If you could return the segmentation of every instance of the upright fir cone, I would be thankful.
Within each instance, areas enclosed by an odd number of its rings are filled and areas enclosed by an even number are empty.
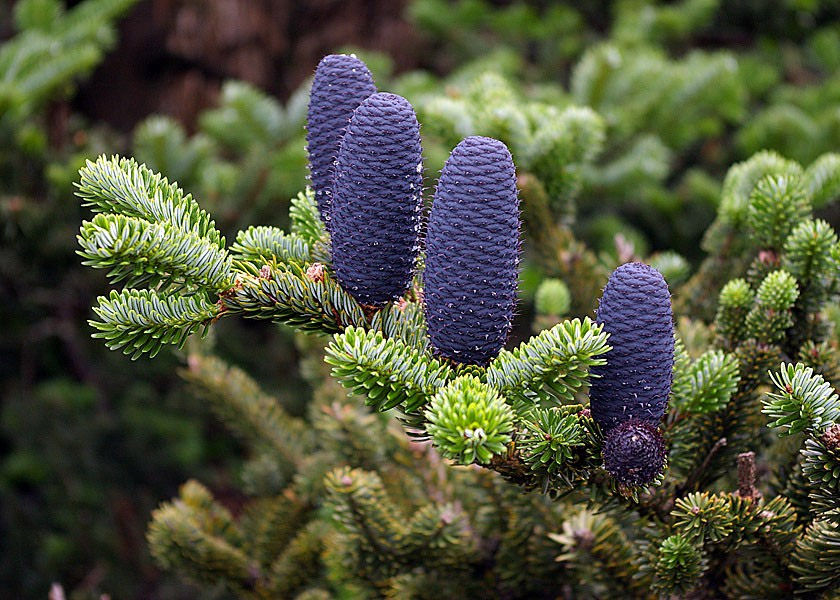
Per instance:
[[[321,217],[329,228],[329,222],[335,160],[341,140],[355,109],[367,98],[376,92],[374,81],[366,65],[353,55],[328,55],[321,60],[316,70],[309,101],[306,138],[309,157],[310,177]]]
[[[431,344],[438,354],[460,363],[484,365],[494,358],[503,346],[511,328],[516,299],[520,248],[520,217],[514,165],[507,147],[500,141],[484,137],[468,137],[456,146],[445,164],[436,190],[429,220],[426,241],[426,263],[424,275],[424,293],[427,328]]]
[[[671,386],[674,357],[674,334],[670,294],[665,280],[655,268],[639,263],[629,263],[621,266],[612,273],[604,290],[596,315],[597,320],[610,335],[609,340],[612,349],[606,356],[607,364],[591,368],[591,374],[599,376],[592,379],[590,391],[590,408],[592,416],[606,433],[603,451],[606,469],[620,482],[635,485],[647,484],[657,476],[665,462],[664,443],[657,428],[664,414]]]
[[[665,280],[657,270],[644,264],[636,262],[622,265],[612,273],[602,295],[596,314],[596,319],[610,335],[609,340],[612,350],[605,356],[607,364],[591,368],[591,373],[598,376],[592,380],[590,392],[591,413],[602,429],[607,430],[632,418],[658,425],[664,414],[671,385],[674,356],[674,333],[670,294]]]
[[[366,99],[355,111],[340,146],[336,162],[331,214],[331,253],[336,276],[341,286],[361,304],[376,306],[397,298],[405,291],[411,280],[420,246],[419,237],[422,206],[422,162],[419,127],[413,108],[405,98],[390,93],[377,93]]]

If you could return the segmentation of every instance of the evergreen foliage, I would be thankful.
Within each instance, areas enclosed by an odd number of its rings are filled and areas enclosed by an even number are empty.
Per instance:
[[[295,91],[284,105],[269,95],[244,82],[228,81],[222,85],[217,106],[200,113],[194,135],[189,136],[182,125],[168,117],[152,116],[141,123],[133,133],[132,156],[152,170],[163,173],[200,197],[204,207],[213,211],[222,230],[233,231],[255,222],[274,222],[285,217],[288,199],[295,196],[305,185],[307,160],[303,127],[306,119],[309,87],[308,82]]]
[[[512,399],[520,398],[526,402],[545,401],[550,403],[556,399],[567,402],[573,401],[576,393],[585,385],[589,369],[605,362],[600,356],[609,351],[608,338],[602,327],[594,323],[588,318],[565,321],[537,335],[510,351],[503,349],[487,368],[486,380],[496,386]]]
[[[90,321],[90,325],[97,330],[94,336],[105,340],[108,347],[113,350],[122,349],[125,354],[131,354],[134,359],[145,353],[155,356],[164,344],[172,344],[182,347],[191,333],[198,328],[207,326],[221,314],[220,307],[208,301],[201,296],[165,296],[153,290],[124,289],[121,293],[113,289],[108,297],[100,297],[94,310],[100,321]]]
[[[53,582],[61,582],[69,597],[94,596],[130,597],[151,586],[175,595],[188,593],[178,578],[157,572],[141,536],[148,514],[160,500],[189,475],[207,480],[236,462],[236,445],[225,438],[213,439],[209,416],[201,405],[186,405],[177,387],[172,357],[125,369],[125,356],[109,352],[99,340],[90,340],[90,298],[106,293],[101,274],[81,266],[74,256],[78,225],[84,214],[77,202],[68,202],[79,170],[89,157],[120,151],[125,139],[103,122],[91,120],[90,104],[75,97],[90,75],[116,47],[120,21],[137,3],[125,0],[19,0],[0,8],[0,231],[0,289],[4,298],[0,318],[4,325],[0,340],[0,584],[4,595],[17,598],[44,598]]]
[[[23,0],[14,6],[14,16],[18,35],[0,48],[0,126],[5,127],[28,118],[52,98],[67,93],[67,87],[92,70],[104,57],[104,53],[116,43],[114,22],[134,4],[137,0],[88,0],[69,10],[58,0]]]
[[[534,295],[534,308],[536,312],[533,325],[533,329],[537,331],[550,328],[558,323],[571,310],[572,295],[564,281],[557,278],[546,278],[541,282]]]
[[[482,464],[489,463],[493,456],[502,454],[510,440],[514,417],[512,410],[493,388],[487,386],[473,376],[465,375],[454,380],[433,397],[426,413],[429,422],[426,428],[442,455],[463,464],[475,462]]]
[[[788,238],[791,225],[797,223],[811,212],[804,190],[799,187],[801,184],[799,178],[781,176],[775,177],[769,176],[760,180],[751,193],[747,217],[748,224],[754,237],[753,243],[758,247],[778,251]]]
[[[812,368],[799,364],[783,364],[779,372],[771,375],[771,379],[778,391],[768,394],[763,411],[774,421],[770,424],[775,427],[784,427],[783,432],[788,435],[805,431],[817,435],[830,426],[840,422],[840,408],[836,392],[821,376],[815,374]]]
[[[602,330],[587,319],[562,322],[511,352],[503,351],[486,368],[476,367],[475,375],[488,384],[486,402],[472,405],[473,393],[457,392],[458,377],[469,365],[447,364],[431,357],[428,346],[395,324],[412,318],[411,301],[375,312],[357,303],[332,277],[330,267],[310,259],[301,261],[306,244],[294,235],[267,228],[251,228],[239,234],[226,264],[226,289],[209,285],[202,271],[176,284],[152,289],[126,289],[101,299],[96,312],[100,319],[91,323],[112,348],[120,348],[136,357],[143,353],[156,354],[165,343],[183,346],[188,334],[225,316],[235,314],[289,324],[304,331],[339,332],[328,347],[328,360],[346,387],[366,395],[368,403],[381,411],[397,408],[407,426],[415,430],[426,428],[444,455],[484,463],[502,457],[502,463],[494,468],[505,471],[511,450],[506,447],[516,428],[533,431],[534,414],[528,408],[571,400],[585,384],[589,367],[604,362],[597,357],[608,350]],[[224,252],[224,241],[212,227],[212,221],[175,187],[127,159],[102,159],[84,170],[80,194],[92,207],[145,215],[158,221],[135,220],[143,236],[161,225],[180,230],[187,240],[200,235],[217,243],[219,252]],[[98,236],[97,252],[85,252],[85,257],[95,266],[114,269],[112,255],[126,244],[120,236]],[[314,203],[311,193],[296,200],[298,229],[315,230],[304,221],[317,215],[313,209],[304,209],[304,202]],[[134,259],[151,268],[158,264],[171,271],[171,265],[155,258],[163,251],[156,247],[138,246],[148,254]],[[163,273],[134,277],[144,283],[161,281]],[[515,194],[499,198],[516,212]],[[88,244],[90,226],[85,224],[79,241]],[[383,336],[389,330],[406,334],[404,339]],[[591,450],[597,453],[597,439],[587,438]],[[106,212],[103,216],[116,220],[125,215]],[[557,485],[574,480],[572,474],[560,478]],[[473,436],[470,443],[460,448],[465,437]],[[513,248],[519,247],[514,226]],[[176,249],[165,249],[169,256],[177,255]],[[155,238],[163,248],[166,237]],[[188,273],[188,268],[179,268],[177,275]],[[151,204],[148,196],[161,199]],[[509,396],[511,407],[501,399]]]
[[[366,402],[382,412],[401,405],[409,413],[416,411],[451,377],[452,371],[449,366],[419,352],[398,339],[385,338],[380,331],[366,331],[361,328],[348,327],[344,333],[335,335],[333,343],[328,346],[326,362],[333,365],[332,374],[339,379],[344,386],[367,398]]]
[[[559,279],[546,279],[540,285],[535,295],[535,309],[540,315],[560,317],[564,316],[568,311],[570,307],[570,293],[565,283]]]
[[[725,353],[719,350],[708,350],[695,361],[688,360],[682,364],[675,364],[672,398],[675,408],[690,413],[710,413],[718,411],[725,407],[737,389],[739,378],[739,365],[735,355]]]

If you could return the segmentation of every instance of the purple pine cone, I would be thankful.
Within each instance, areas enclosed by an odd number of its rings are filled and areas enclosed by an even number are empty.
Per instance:
[[[308,149],[310,176],[321,216],[328,227],[333,182],[334,164],[341,140],[355,109],[367,98],[376,92],[374,81],[366,65],[355,56],[345,55],[328,55],[321,60],[317,68],[311,90],[308,111],[306,140]]]
[[[419,239],[422,208],[422,162],[419,127],[413,108],[408,101],[397,95],[378,92],[365,100],[355,111],[340,146],[336,162],[331,219],[332,262],[339,282],[360,304],[376,306],[399,297],[407,288],[413,275],[420,246]]]
[[[425,311],[430,342],[438,354],[460,363],[483,365],[493,359],[504,345],[511,327],[517,295],[518,271],[520,248],[520,216],[514,164],[505,143],[487,137],[467,137],[456,146],[445,164],[438,183],[428,224],[424,281]]]
[[[665,463],[666,451],[664,439],[655,425],[635,419],[631,419],[620,424],[609,431],[603,443],[603,455],[605,468],[618,482],[628,485],[648,485],[661,473]]]
[[[657,426],[664,414],[671,387],[674,356],[674,333],[670,294],[665,280],[657,270],[638,262],[623,264],[612,273],[602,295],[595,318],[610,335],[609,340],[612,350],[605,356],[607,364],[591,368],[591,372],[599,377],[592,379],[590,394],[590,407],[593,418],[606,431],[630,419],[638,419]]]

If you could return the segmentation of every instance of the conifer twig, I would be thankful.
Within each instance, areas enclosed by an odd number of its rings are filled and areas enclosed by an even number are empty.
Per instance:
[[[761,495],[755,486],[756,474],[755,453],[751,451],[738,454],[737,458],[738,472],[738,495],[745,498],[758,499]]]

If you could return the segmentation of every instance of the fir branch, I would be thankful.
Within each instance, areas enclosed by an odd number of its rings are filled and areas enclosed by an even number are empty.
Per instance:
[[[781,311],[788,310],[794,305],[799,293],[796,284],[796,282],[790,274],[783,270],[777,270],[768,274],[763,280],[756,293],[756,302],[761,308],[776,311]]]
[[[417,557],[417,561],[432,568],[458,568],[472,560],[476,551],[475,540],[471,538],[467,517],[459,507],[449,504],[427,504],[418,510],[411,518],[401,544],[401,553],[408,557]]]
[[[677,499],[672,515],[675,519],[674,527],[684,537],[701,545],[707,543],[718,543],[732,533],[734,517],[729,513],[729,505],[725,497],[701,492],[688,494],[685,498]]]
[[[104,58],[105,52],[116,43],[115,21],[138,0],[84,0],[65,12],[58,3],[21,2],[15,7],[20,33],[0,45],[0,114],[19,120],[29,117],[47,102],[65,94],[75,79],[90,72],[94,66]]]
[[[802,465],[802,473],[810,484],[809,495],[811,502],[811,510],[821,518],[840,525],[840,445],[837,441],[840,436],[840,425],[833,425],[817,439],[807,438],[801,452],[803,460]]]
[[[64,18],[53,24],[51,32],[66,35],[68,39],[75,40],[97,35],[102,35],[97,26],[103,21],[116,19],[128,10],[138,0],[86,0],[67,12]]]
[[[326,234],[324,224],[321,220],[313,190],[308,186],[305,191],[299,193],[296,197],[292,198],[289,213],[292,233],[311,246],[324,238]]]
[[[681,338],[679,333],[675,331],[674,358],[674,363],[672,375],[672,387],[671,391],[673,396],[677,387],[677,382],[684,379],[688,378],[693,362],[691,357],[686,349],[685,344]]]
[[[609,351],[607,340],[608,335],[596,324],[587,317],[563,322],[535,336],[512,351],[502,350],[486,369],[486,382],[500,390],[507,398],[523,401],[530,406],[535,401],[554,397],[567,402],[573,400],[575,392],[585,385],[591,366],[605,364],[605,359],[597,357]]]
[[[581,424],[579,415],[557,408],[549,409],[535,409],[523,422],[525,430],[517,436],[516,444],[522,455],[523,460],[535,471],[544,471],[550,474],[559,469],[565,462],[573,457],[575,448],[585,443],[586,434]]]
[[[64,52],[54,56],[55,40],[47,36],[39,33],[35,35],[20,36],[3,45],[0,54],[0,73],[5,69],[4,81],[5,85],[0,96],[0,109],[13,108],[7,113],[20,120],[28,117],[60,87],[80,74],[90,71],[102,58],[102,51],[92,44],[64,45]]]
[[[840,401],[837,394],[830,384],[824,380],[822,376],[815,374],[813,369],[800,363],[794,364],[781,364],[779,371],[770,373],[771,380],[778,391],[769,393],[763,401],[764,407],[762,412],[770,417],[772,421],[768,426],[781,428],[780,435],[789,435],[804,431],[817,435],[830,426],[840,422]]]
[[[784,268],[798,280],[801,290],[800,304],[807,312],[817,312],[832,290],[836,289],[838,266],[834,253],[838,243],[838,238],[832,227],[826,222],[820,219],[815,220],[807,219],[798,224],[791,233],[785,243],[783,260]]]
[[[676,372],[672,388],[672,397],[676,408],[691,413],[709,413],[722,409],[729,401],[732,395],[736,391],[739,379],[737,357],[718,350],[709,350],[688,368]]]
[[[256,570],[242,550],[235,545],[234,540],[238,537],[231,516],[213,500],[208,491],[194,480],[182,485],[180,499],[171,503],[166,503],[154,511],[147,535],[152,554],[158,563],[165,569],[177,570],[196,582],[213,581],[223,582],[230,590],[241,593],[254,590],[257,581]]]
[[[263,319],[286,324],[300,330],[327,333],[342,332],[348,325],[369,326],[364,310],[332,278],[324,268],[310,274],[294,262],[279,268],[269,268],[261,275],[243,274],[230,292],[221,296],[224,307],[232,314],[240,314],[247,318]]]
[[[334,462],[365,464],[378,464],[384,451],[393,451],[395,440],[388,436],[383,436],[382,424],[389,422],[382,415],[371,411],[355,402],[347,402],[347,395],[336,385],[330,392],[331,404],[319,406],[311,418],[311,426],[314,430],[319,447],[326,451],[325,460]],[[323,473],[318,475],[316,470],[307,486],[315,485],[320,487],[323,482]],[[335,464],[324,464],[323,468],[327,470]]]
[[[385,411],[400,405],[406,413],[413,413],[422,407],[452,375],[450,367],[407,345],[399,339],[387,338],[379,331],[367,331],[360,327],[350,326],[342,333],[335,335],[326,349],[325,361],[332,366],[332,375],[338,379],[344,387],[365,398],[367,404],[380,411]]]
[[[240,369],[228,365],[216,357],[193,354],[188,357],[188,368],[181,372],[182,377],[190,383],[197,394],[209,401],[213,410],[238,437],[270,449],[275,458],[279,456],[289,465],[298,466],[314,443],[311,434],[302,420],[287,415],[276,398],[265,393],[253,379]]]
[[[523,457],[534,473],[547,475],[541,481],[544,493],[551,489],[562,492],[584,485],[589,487],[589,498],[594,501],[597,497],[606,504],[619,502],[625,498],[637,504],[639,493],[645,489],[637,486],[622,486],[622,491],[618,493],[618,483],[605,471],[603,452],[604,434],[587,409],[582,405],[565,405],[547,410],[555,412],[554,420],[561,415],[575,415],[581,438],[577,440],[576,427],[555,435],[559,438],[556,445],[566,447],[561,452],[571,451],[571,457],[563,460],[559,468],[552,469],[552,463],[544,463],[529,460],[529,437],[530,433],[518,433],[516,441],[517,446],[524,443]],[[521,423],[530,430],[527,416]],[[558,425],[562,427],[571,424],[563,419]],[[546,447],[551,447],[554,443],[549,443]]]
[[[725,569],[725,579],[721,592],[725,598],[736,598],[746,600],[765,600],[769,598],[790,598],[792,586],[789,569],[770,553],[755,550],[751,550],[742,554],[734,556]],[[715,575],[709,575],[705,581],[714,587],[720,579],[716,572]]]
[[[671,289],[675,289],[687,279],[691,273],[692,268],[688,261],[681,255],[673,251],[661,251],[647,258],[647,263],[662,274]]]
[[[300,600],[306,597],[305,592],[299,593],[304,588],[317,579],[323,567],[321,563],[325,550],[325,540],[328,534],[328,524],[319,520],[312,520],[290,541],[272,563],[269,571],[271,580],[269,598],[293,598]],[[327,594],[325,598],[317,594],[313,596],[316,600],[328,600],[333,597]]]
[[[739,278],[731,280],[724,285],[719,296],[717,313],[715,319],[715,325],[718,332],[730,346],[743,338],[746,326],[746,318],[753,304],[755,295],[746,280]]]
[[[561,533],[549,533],[548,537],[559,545],[562,551],[555,560],[566,565],[575,576],[575,580],[583,582],[597,582],[610,591],[609,596],[621,597],[629,594],[638,594],[647,588],[648,582],[637,574],[633,564],[633,545],[615,519],[605,514],[584,509],[563,521]]]
[[[177,185],[130,158],[113,157],[109,159],[103,155],[94,162],[88,161],[80,171],[80,180],[77,184],[77,195],[84,200],[84,205],[97,212],[111,212],[147,220],[154,223],[166,222],[175,228],[207,239],[221,249],[225,247],[224,239],[218,231],[210,217],[189,194],[185,195]]]
[[[552,278],[547,278],[542,281],[535,294],[534,301],[534,306],[536,311],[539,316],[550,317],[562,317],[569,311],[571,300],[571,294],[566,284],[562,279]]]
[[[724,545],[733,549],[743,545],[771,542],[782,552],[791,549],[799,530],[796,524],[796,511],[786,498],[779,495],[766,503],[762,500],[731,494],[713,494],[706,492],[696,492],[676,500],[675,507],[671,514],[673,521],[673,528],[688,540],[700,545]]]
[[[127,287],[162,284],[161,289],[176,291],[182,288],[203,288],[218,292],[230,287],[232,279],[231,270],[231,260],[226,251],[210,241],[191,232],[185,232],[175,228],[167,222],[152,223],[143,219],[115,214],[97,214],[93,220],[83,222],[78,239],[82,249],[76,253],[84,258],[83,264],[95,268],[110,269],[108,277],[113,284],[124,280]]]
[[[242,533],[247,554],[254,557],[260,565],[270,565],[290,543],[306,524],[312,510],[312,505],[299,496],[293,487],[288,487],[281,494],[259,497],[247,506],[239,518],[237,524]]]
[[[834,266],[830,251],[838,244],[838,238],[832,227],[825,221],[820,219],[814,220],[808,219],[798,224],[786,241],[784,249],[784,257],[786,269],[802,283],[807,285],[829,275],[834,276],[835,272],[829,272],[830,268]]]
[[[220,94],[218,107],[200,114],[200,128],[233,154],[245,155],[256,147],[263,153],[268,149],[280,146],[291,135],[298,132],[293,130],[300,122],[289,118],[276,98],[253,85],[243,81],[230,80],[223,83]],[[268,165],[270,159],[262,163]]]
[[[803,185],[809,196],[814,209],[822,208],[840,196],[840,154],[834,153],[826,153],[819,157],[807,168],[802,177]]]
[[[801,184],[799,177],[779,175],[766,177],[758,181],[750,196],[750,201],[747,211],[747,223],[752,231],[755,247],[779,251],[793,228],[801,221],[810,215],[811,207],[806,193]]]
[[[740,378],[737,389],[723,410],[711,413],[696,415],[677,424],[680,432],[669,432],[672,439],[671,454],[675,467],[679,461],[682,470],[687,473],[686,482],[679,487],[683,491],[702,489],[710,484],[723,473],[731,469],[731,459],[738,453],[753,447],[765,424],[760,414],[760,402],[758,390],[765,381],[768,370],[778,362],[778,350],[774,347],[759,344],[754,340],[741,341],[734,353],[738,357]]]
[[[355,568],[363,578],[379,578],[383,575],[391,575],[396,566],[395,561],[386,561],[384,557],[398,557],[401,543],[406,531],[406,523],[385,491],[380,477],[376,474],[357,469],[340,468],[328,473],[326,480],[327,494],[326,503],[354,550]]]
[[[88,321],[97,330],[92,337],[104,339],[107,346],[112,350],[123,349],[124,354],[132,354],[132,360],[147,352],[153,358],[165,344],[173,344],[180,348],[190,334],[203,327],[206,333],[207,326],[221,315],[222,310],[218,303],[210,303],[201,293],[188,296],[162,295],[153,290],[126,289],[120,292],[112,291],[108,297],[100,296],[94,311],[100,319]]]
[[[501,455],[510,441],[513,429],[514,413],[497,391],[469,374],[457,378],[444,387],[433,397],[425,414],[428,423],[426,430],[443,456],[454,460],[461,464],[488,464],[495,455]]]
[[[682,597],[696,586],[701,576],[708,569],[708,561],[699,548],[693,543],[678,533],[663,540],[657,550],[658,554],[654,567],[654,589],[664,595],[678,595]]]
[[[370,323],[371,329],[380,330],[386,338],[394,338],[402,340],[405,344],[421,352],[426,352],[429,346],[422,302],[408,302],[401,299],[385,307],[374,314]]]
[[[791,561],[790,569],[797,574],[796,581],[806,590],[811,591],[836,589],[840,582],[840,530],[837,526],[826,521],[814,521],[805,534],[797,543]]]
[[[792,310],[800,292],[796,281],[790,274],[783,270],[776,270],[768,274],[763,280],[756,293],[754,306],[747,315],[745,324],[748,334],[761,342],[772,344],[777,344],[783,340],[786,332],[794,323]]]
[[[310,251],[309,246],[305,240],[293,234],[287,234],[278,228],[269,226],[252,226],[247,229],[239,232],[235,242],[230,249],[233,258],[239,261],[251,262],[260,266],[264,264],[282,264],[293,262],[301,265],[309,259]]]
[[[803,168],[797,163],[786,159],[777,153],[770,151],[763,151],[755,154],[747,160],[732,166],[729,170],[724,181],[719,210],[720,217],[723,221],[736,227],[740,227],[747,215],[751,195],[757,183],[765,177],[770,175],[785,176],[800,176]]]

